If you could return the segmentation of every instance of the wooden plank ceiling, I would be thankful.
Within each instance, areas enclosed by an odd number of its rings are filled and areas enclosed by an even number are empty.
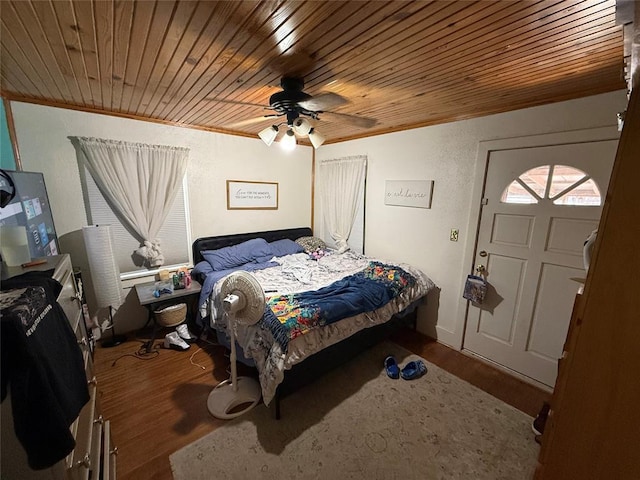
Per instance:
[[[330,91],[349,100],[310,121],[331,142],[496,113],[625,88],[623,73],[623,41],[621,28],[615,25],[615,1],[584,0],[546,1],[297,1],[288,0],[183,2],[169,1],[89,1],[83,0],[1,1],[0,93],[5,98],[116,114],[251,136],[283,118],[261,118],[269,113],[269,96],[278,91],[281,76],[304,75],[304,91],[313,96]],[[368,129],[354,124],[349,115],[376,119],[376,124]]]

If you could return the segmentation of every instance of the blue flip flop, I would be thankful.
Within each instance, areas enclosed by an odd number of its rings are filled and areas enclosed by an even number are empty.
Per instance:
[[[384,361],[384,365],[386,372],[387,376],[392,379],[398,379],[400,375],[400,370],[395,358],[391,355],[386,357]]]
[[[400,372],[401,377],[405,380],[412,380],[420,377],[426,373],[427,369],[421,359],[416,361],[412,361],[408,363],[404,366]]]

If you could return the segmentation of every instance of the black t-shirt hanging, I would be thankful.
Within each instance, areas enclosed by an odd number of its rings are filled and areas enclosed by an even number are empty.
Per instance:
[[[44,272],[30,272],[2,281],[1,309],[1,390],[3,402],[10,390],[15,431],[17,437],[25,449],[30,467],[34,469],[48,468],[67,456],[76,445],[70,430],[71,425],[89,399],[89,395],[83,357],[75,336],[63,310],[56,300],[62,288],[59,282],[51,278],[52,271]]]

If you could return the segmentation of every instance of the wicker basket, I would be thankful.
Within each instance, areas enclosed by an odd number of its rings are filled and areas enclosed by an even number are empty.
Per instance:
[[[186,319],[187,306],[184,302],[179,304],[172,305],[156,310],[155,311],[155,319],[160,326],[169,327],[175,326],[181,323]]]

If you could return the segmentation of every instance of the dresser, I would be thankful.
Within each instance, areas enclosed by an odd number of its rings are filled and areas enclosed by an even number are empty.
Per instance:
[[[63,309],[76,336],[78,347],[83,355],[85,371],[89,389],[90,399],[71,426],[71,431],[76,443],[75,449],[65,458],[49,469],[35,471],[29,468],[26,455],[14,432],[10,396],[1,404],[1,466],[2,478],[57,479],[83,480],[92,479],[116,479],[116,449],[111,443],[110,422],[104,419],[100,412],[98,385],[94,373],[90,342],[83,316],[81,300],[82,296],[78,289],[69,254],[46,257],[46,263],[27,268],[4,266],[2,273],[3,279],[34,270],[44,271],[54,269],[53,277],[63,286],[57,301]]]

